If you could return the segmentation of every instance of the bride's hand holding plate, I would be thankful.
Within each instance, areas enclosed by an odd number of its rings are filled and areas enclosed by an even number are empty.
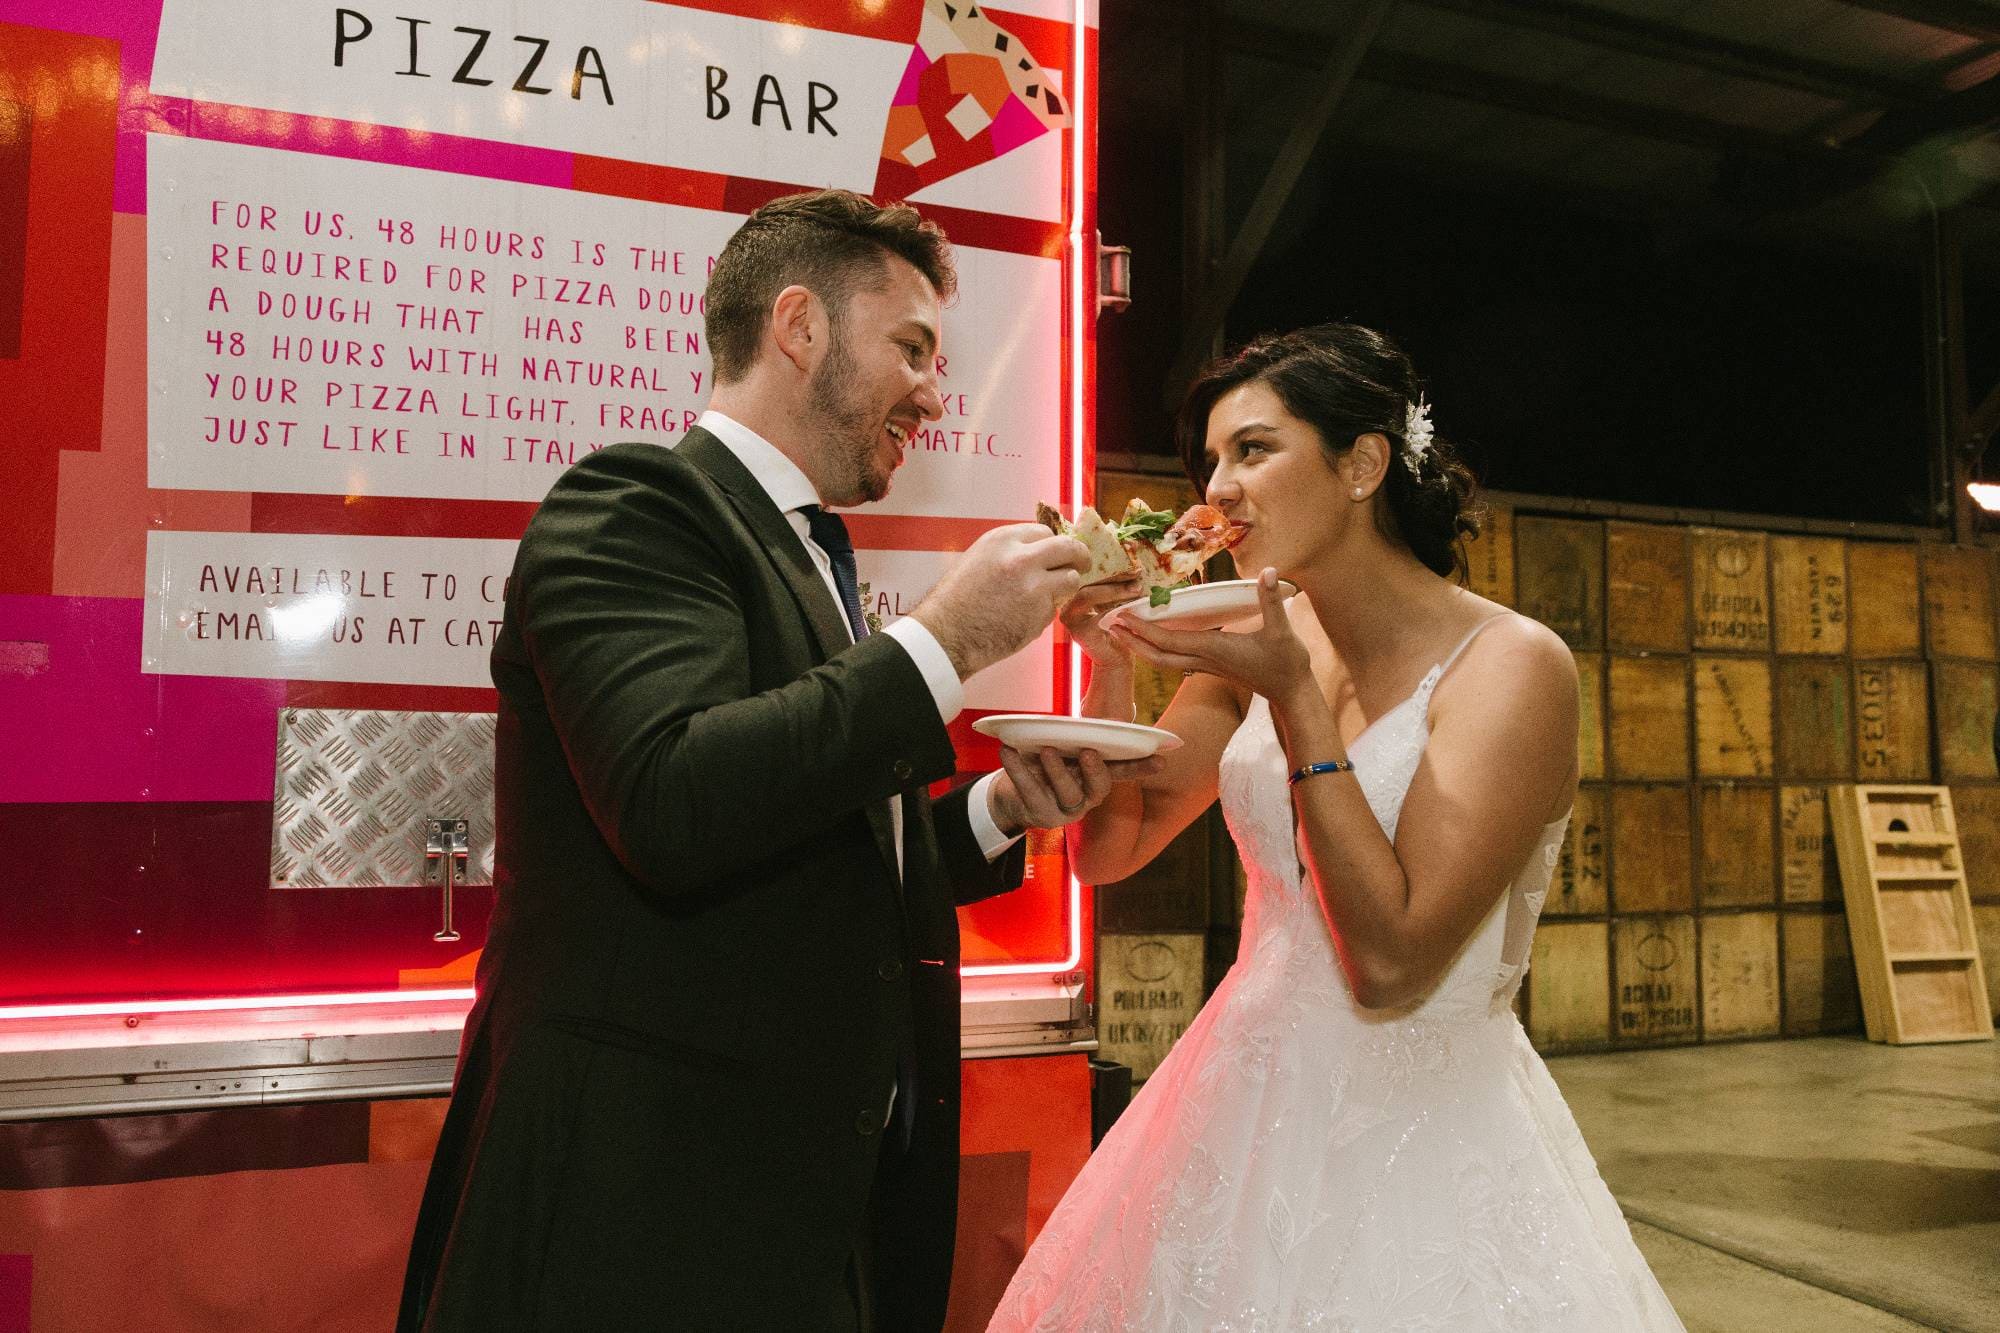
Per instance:
[[[1282,699],[1313,680],[1307,650],[1290,623],[1275,569],[1266,568],[1256,581],[1262,621],[1253,632],[1229,632],[1222,630],[1176,631],[1126,615],[1106,616],[1108,634],[1124,649],[1160,668],[1214,675],[1272,700]]]
[[[1129,661],[1129,652],[1106,632],[1104,621],[1113,609],[1139,597],[1137,573],[1084,586],[1060,611],[1060,619],[1069,635],[1093,662],[1101,666],[1124,665]]]

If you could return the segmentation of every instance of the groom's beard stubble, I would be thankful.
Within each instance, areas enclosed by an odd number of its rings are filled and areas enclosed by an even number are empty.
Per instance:
[[[842,493],[824,497],[829,504],[843,506],[878,501],[888,493],[891,474],[875,472],[872,465],[878,446],[880,424],[872,420],[855,380],[855,365],[838,322],[830,327],[828,354],[814,374],[809,387],[809,406],[814,416],[813,429],[830,444],[827,456],[832,479]]]

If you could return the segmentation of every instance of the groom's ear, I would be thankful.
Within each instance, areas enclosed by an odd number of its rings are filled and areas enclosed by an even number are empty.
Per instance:
[[[1356,437],[1353,446],[1342,461],[1345,484],[1351,489],[1358,488],[1371,495],[1381,486],[1393,450],[1386,436],[1378,432],[1367,432]]]
[[[827,347],[828,323],[824,307],[808,288],[795,284],[782,289],[773,301],[768,336],[770,349],[805,374],[811,374]]]

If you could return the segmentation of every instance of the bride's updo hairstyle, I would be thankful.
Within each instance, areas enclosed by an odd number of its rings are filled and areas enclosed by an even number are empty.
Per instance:
[[[1382,487],[1388,503],[1376,511],[1383,534],[1406,545],[1423,565],[1446,578],[1464,571],[1463,543],[1481,530],[1476,481],[1452,445],[1435,434],[1417,451],[1406,434],[1422,389],[1408,356],[1386,335],[1357,324],[1340,321],[1262,337],[1210,363],[1194,381],[1179,412],[1176,435],[1184,468],[1200,492],[1206,492],[1210,469],[1204,451],[1209,416],[1220,397],[1253,381],[1267,384],[1293,416],[1315,428],[1331,460],[1346,454],[1362,434],[1379,433],[1390,441],[1393,452]]]

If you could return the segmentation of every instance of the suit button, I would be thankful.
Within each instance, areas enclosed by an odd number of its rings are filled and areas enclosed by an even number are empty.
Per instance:
[[[856,1119],[855,1126],[857,1134],[865,1137],[874,1135],[882,1126],[884,1117],[882,1112],[869,1109],[861,1111]]]
[[[898,782],[908,782],[913,776],[913,767],[905,760],[896,760],[892,768],[892,773]]]
[[[878,976],[883,982],[893,982],[901,978],[904,972],[903,964],[899,960],[891,959],[880,963],[877,970]]]

